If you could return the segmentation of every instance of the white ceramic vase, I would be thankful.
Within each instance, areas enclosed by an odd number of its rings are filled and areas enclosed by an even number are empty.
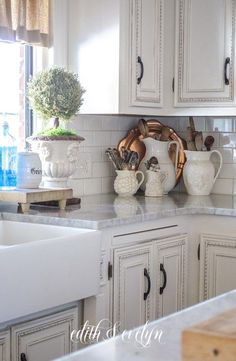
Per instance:
[[[222,167],[222,156],[220,152],[216,150],[210,151],[185,151],[185,153],[187,160],[184,166],[183,173],[183,177],[184,181],[188,194],[193,195],[209,195],[217,178]],[[216,171],[214,166],[210,159],[211,155],[215,153],[219,156],[220,162],[218,170]]]
[[[144,175],[141,171],[127,170],[116,170],[117,176],[114,182],[114,188],[115,192],[121,196],[131,196],[135,194],[144,180]],[[137,177],[140,173],[141,177],[141,179],[142,180],[138,181]]]
[[[20,188],[38,188],[40,184],[42,177],[42,165],[38,153],[34,152],[19,152],[17,155],[17,187]]]
[[[78,140],[29,140],[34,150],[38,152],[40,158],[42,163],[43,181],[43,188],[67,188],[68,177],[72,175],[75,171],[78,165],[79,153],[79,143],[84,139],[82,138]]]
[[[143,183],[141,187],[142,190],[145,190],[147,179],[146,169],[145,162],[153,156],[157,158],[160,166],[161,171],[165,171],[166,175],[165,181],[163,182],[164,194],[166,194],[173,189],[176,183],[176,173],[178,157],[179,150],[179,146],[178,142],[174,141],[159,141],[151,137],[143,138],[144,145],[145,143],[146,151],[145,156],[140,164],[139,169],[143,171],[145,178]],[[173,164],[169,156],[169,149],[172,144],[176,144],[176,153],[175,164]]]

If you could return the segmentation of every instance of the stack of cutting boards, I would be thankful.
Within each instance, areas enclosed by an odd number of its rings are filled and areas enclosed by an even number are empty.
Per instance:
[[[236,361],[236,308],[231,310],[190,328],[184,331],[182,337],[182,361]]]

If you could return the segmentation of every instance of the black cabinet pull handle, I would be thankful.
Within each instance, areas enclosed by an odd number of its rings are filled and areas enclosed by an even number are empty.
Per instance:
[[[230,63],[230,59],[228,56],[225,60],[224,69],[224,77],[225,85],[229,85],[229,78],[227,76],[227,68]]]
[[[160,294],[163,294],[164,289],[166,288],[167,282],[167,274],[166,272],[163,264],[160,264],[160,270],[163,274],[164,279],[163,280],[163,285],[164,286],[160,287]]]
[[[143,77],[144,71],[144,66],[142,60],[140,56],[138,56],[137,61],[140,65],[141,70],[140,71],[140,75],[137,79],[137,84],[140,84]]]
[[[27,359],[25,353],[21,353],[20,356],[20,361],[27,361]]]
[[[150,277],[146,268],[144,268],[144,276],[147,278],[148,282],[148,288],[146,292],[144,292],[144,300],[146,300],[150,292],[151,288],[151,282]]]

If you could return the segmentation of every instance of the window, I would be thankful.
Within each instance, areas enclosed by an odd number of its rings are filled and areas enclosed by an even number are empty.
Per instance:
[[[4,121],[7,121],[9,125],[9,133],[14,136],[17,142],[18,150],[23,150],[25,147],[25,137],[29,136],[32,132],[32,112],[29,107],[26,95],[26,86],[30,76],[33,71],[33,50],[31,46],[14,43],[0,42],[0,129]]]

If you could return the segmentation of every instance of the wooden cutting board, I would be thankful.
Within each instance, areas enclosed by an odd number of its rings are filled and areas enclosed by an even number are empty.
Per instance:
[[[69,188],[64,189],[50,189],[39,188],[35,189],[25,189],[3,190],[0,191],[0,201],[11,202],[16,202],[20,203],[22,210],[24,213],[28,212],[30,207],[30,203],[39,202],[54,201],[58,201],[59,206],[60,210],[65,209],[66,204],[66,200],[73,197],[73,190]]]
[[[182,361],[236,361],[236,308],[235,308],[227,312],[221,314],[205,322],[199,324],[183,331],[182,338]]]

